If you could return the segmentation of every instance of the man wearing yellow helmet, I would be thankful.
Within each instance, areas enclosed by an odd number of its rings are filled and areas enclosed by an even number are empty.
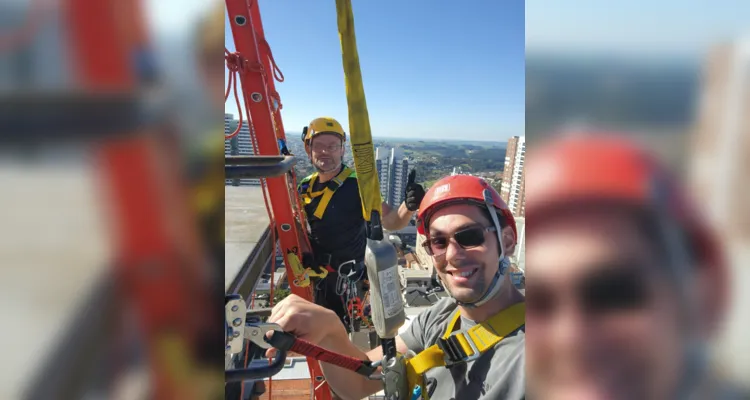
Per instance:
[[[356,327],[357,322],[349,320],[346,300],[342,299],[344,291],[342,285],[347,279],[358,283],[359,298],[366,290],[364,282],[367,278],[364,263],[366,243],[366,224],[362,214],[362,206],[356,172],[342,163],[345,150],[346,134],[341,124],[332,117],[315,118],[304,130],[303,137],[306,151],[316,172],[300,181],[298,190],[303,202],[310,229],[310,237],[315,259],[306,261],[316,269],[328,269],[328,276],[316,284],[315,302],[336,312],[348,328]],[[388,230],[397,230],[406,227],[425,194],[422,186],[414,182],[414,170],[407,183],[405,200],[398,208],[382,203],[382,227]]]

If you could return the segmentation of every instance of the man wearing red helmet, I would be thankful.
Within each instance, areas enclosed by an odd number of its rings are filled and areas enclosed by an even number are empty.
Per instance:
[[[564,139],[529,152],[526,167],[526,254],[528,322],[527,349],[528,389],[531,397],[545,399],[721,399],[734,398],[708,379],[706,347],[724,314],[727,292],[726,271],[714,237],[665,169],[648,153],[619,137],[586,136]]]
[[[433,256],[437,274],[452,297],[443,299],[419,315],[396,340],[398,351],[403,354],[412,352],[416,354],[407,364],[410,386],[419,385],[422,393],[433,400],[462,398],[477,399],[521,399],[525,397],[524,360],[525,331],[524,324],[524,298],[505,274],[507,255],[512,254],[516,243],[515,219],[497,192],[482,179],[464,174],[442,178],[425,194],[418,211],[418,231],[426,235],[425,250]],[[275,307],[269,321],[278,323],[283,329],[332,351],[374,361],[381,360],[383,355],[380,346],[365,354],[349,341],[341,324],[336,324],[337,317],[330,311],[291,295]],[[323,371],[331,388],[342,398],[360,399],[382,390],[382,384],[346,370],[323,363]]]

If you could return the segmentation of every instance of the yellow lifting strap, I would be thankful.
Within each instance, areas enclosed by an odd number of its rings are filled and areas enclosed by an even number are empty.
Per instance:
[[[449,340],[458,345],[465,355],[464,360],[472,360],[477,358],[509,335],[525,325],[525,303],[518,303],[492,316],[489,320],[474,326],[465,331],[454,331],[460,317],[460,310],[455,312],[442,338],[444,340]],[[414,391],[415,386],[419,385],[423,387],[422,395],[426,400],[427,394],[424,388],[423,376],[426,371],[436,367],[446,366],[445,354],[438,344],[426,349],[415,356],[406,360],[407,377],[410,393]]]
[[[321,220],[329,204],[332,197],[335,192],[353,172],[350,168],[344,167],[342,171],[337,176],[332,179],[331,184],[327,185],[323,190],[313,192],[312,189],[319,174],[315,173],[310,177],[309,185],[306,192],[303,196],[303,201],[308,205],[314,198],[321,197],[321,198],[313,214],[314,215]]]
[[[356,42],[353,12],[350,0],[336,0],[338,28],[342,51],[342,58],[344,70],[349,122],[350,140],[363,210],[364,221],[370,222],[373,210],[382,216],[382,201],[380,193],[380,186],[375,161],[375,152],[372,140],[370,123],[367,108]]]

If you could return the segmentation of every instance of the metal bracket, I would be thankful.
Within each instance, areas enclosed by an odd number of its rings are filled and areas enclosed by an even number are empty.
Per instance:
[[[225,298],[225,327],[226,335],[225,352],[228,355],[240,353],[244,347],[243,327],[245,323],[247,308],[245,303],[241,296],[237,295],[227,295]]]
[[[385,399],[390,400],[398,400],[411,399],[411,393],[409,393],[409,388],[407,379],[405,358],[402,354],[395,357],[384,357],[382,364],[382,380],[384,388]]]
[[[296,162],[296,158],[290,155],[288,156],[231,156],[225,157],[225,179],[252,178],[270,178],[284,175],[292,169]]]
[[[260,348],[267,349],[272,348],[265,336],[268,331],[281,331],[281,327],[277,324],[261,322],[259,318],[248,318],[247,307],[243,298],[238,295],[226,295],[225,300],[225,319],[226,341],[225,353],[229,356],[242,352],[244,348],[244,341],[248,340]],[[276,355],[273,362],[269,365],[265,364],[260,367],[253,367],[241,369],[229,370],[225,371],[225,382],[236,382],[266,378],[276,374],[284,367],[287,351],[277,349]]]

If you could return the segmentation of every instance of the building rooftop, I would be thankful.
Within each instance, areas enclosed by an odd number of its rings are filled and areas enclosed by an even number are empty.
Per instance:
[[[225,193],[225,290],[229,288],[232,282],[240,271],[247,258],[268,226],[270,222],[260,186],[226,186]]]
[[[280,288],[286,276],[286,272],[285,268],[278,268],[274,274],[274,288]],[[256,292],[266,291],[270,291],[271,283],[271,279],[266,279],[262,277],[257,283],[255,287]]]
[[[0,283],[0,312],[3,316],[3,355],[0,378],[0,399],[22,398],[26,389],[41,382],[34,382],[36,373],[58,347],[64,333],[69,327],[93,288],[97,286],[111,267],[111,254],[99,196],[96,172],[79,159],[73,162],[29,163],[23,164],[6,161],[0,162],[0,181],[4,182],[0,201],[0,254]]]

